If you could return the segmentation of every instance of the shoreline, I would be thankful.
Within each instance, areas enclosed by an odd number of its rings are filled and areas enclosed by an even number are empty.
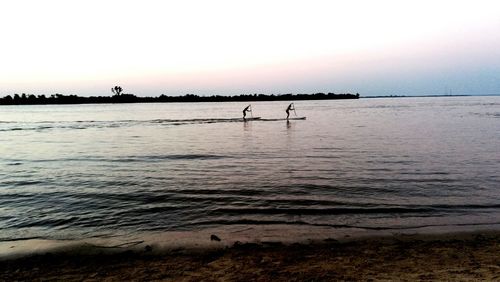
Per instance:
[[[366,229],[359,227],[338,227],[283,225],[235,225],[188,231],[160,231],[124,233],[104,233],[84,238],[65,238],[55,239],[34,237],[25,239],[21,238],[0,241],[0,261],[15,259],[45,254],[104,255],[125,252],[132,252],[140,254],[145,252],[158,255],[167,254],[172,251],[195,252],[225,249],[238,244],[280,244],[284,245],[301,244],[315,244],[327,241],[334,241],[344,243],[374,238],[386,238],[420,236],[428,237],[437,236],[451,236],[484,233],[500,234],[500,223],[491,223],[483,225],[447,225],[386,229]]]
[[[72,95],[53,94],[47,98],[44,94],[36,96],[32,94],[14,94],[14,96],[8,95],[0,99],[0,105],[37,105],[70,104],[93,104],[140,103],[169,103],[186,102],[190,103],[207,102],[247,102],[270,101],[287,101],[291,100],[295,101],[306,100],[333,100],[360,99],[359,94],[344,93],[342,94],[328,93],[300,94],[272,94],[268,95],[264,94],[245,94],[230,96],[213,95],[211,96],[200,96],[192,94],[187,94],[183,96],[167,96],[163,94],[157,97],[147,97],[137,96],[133,94],[120,94],[120,92],[113,92],[114,96],[89,96],[91,97]]]
[[[436,236],[452,236],[464,234],[474,234],[482,232],[500,234],[500,224],[491,223],[486,225],[451,225],[429,226],[395,229],[366,229],[358,227],[338,227],[283,225],[236,225],[188,231],[171,231],[120,233],[104,233],[85,238],[67,238],[55,239],[34,237],[25,239],[21,238],[0,241],[0,262],[15,259],[47,254],[84,255],[111,255],[122,252],[133,252],[139,254],[145,253],[159,255],[181,250],[186,253],[226,249],[238,244],[280,244],[284,245],[301,244],[316,244],[329,241],[344,243],[374,238],[385,238],[421,236],[427,237]]]
[[[307,280],[483,280],[500,280],[500,231],[496,230],[466,232],[425,234],[402,234],[347,238],[343,240],[327,239],[305,243],[296,243],[286,244],[281,242],[237,243],[222,248],[172,249],[167,252],[154,252],[154,248],[146,247],[143,251],[123,250],[116,252],[102,252],[90,253],[66,252],[46,253],[0,261],[0,281],[41,279],[46,280],[105,280],[109,281],[140,280],[183,280],[187,281],[206,280],[260,280],[264,281]]]

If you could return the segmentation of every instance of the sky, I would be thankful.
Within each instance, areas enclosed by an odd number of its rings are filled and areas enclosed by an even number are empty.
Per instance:
[[[16,93],[49,94],[75,94],[81,96],[111,95],[111,86],[120,85],[124,91],[138,96],[181,95],[188,93],[203,95],[232,95],[246,93],[314,93],[319,92],[358,93],[362,96],[387,95],[500,94],[500,1],[493,0],[455,1],[447,0],[393,1],[389,0],[367,1],[358,0],[348,1],[211,0],[156,1],[152,0],[43,0],[0,0],[0,97]]]

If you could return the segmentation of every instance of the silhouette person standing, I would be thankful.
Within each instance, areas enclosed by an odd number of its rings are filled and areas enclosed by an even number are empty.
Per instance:
[[[289,113],[290,115],[289,111],[291,110],[295,110],[294,108],[294,104],[292,103],[287,107],[286,111],[287,115],[286,119],[288,120],[289,118]]]
[[[243,119],[246,120],[246,112],[251,112],[251,105],[248,105],[248,106],[244,108],[243,113]]]

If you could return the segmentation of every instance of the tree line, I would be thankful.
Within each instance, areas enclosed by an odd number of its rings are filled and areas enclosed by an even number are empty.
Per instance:
[[[358,99],[360,94],[345,94],[325,93],[303,94],[273,94],[269,95],[265,94],[244,94],[232,96],[213,95],[211,96],[201,96],[192,94],[188,94],[181,96],[167,96],[163,94],[157,97],[139,97],[133,94],[121,94],[122,89],[116,87],[111,89],[115,95],[109,96],[100,96],[82,97],[74,95],[53,94],[49,96],[45,95],[21,94],[8,95],[0,99],[0,105],[26,105],[49,104],[80,104],[103,103],[141,103],[164,102],[217,102],[258,101],[271,101],[294,100],[315,100],[338,99]]]

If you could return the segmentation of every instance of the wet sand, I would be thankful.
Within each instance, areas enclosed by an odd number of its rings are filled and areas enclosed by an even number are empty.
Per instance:
[[[182,249],[172,250],[166,253],[156,253],[149,246],[140,252],[127,251],[119,253],[107,254],[78,255],[69,253],[53,253],[0,261],[0,281],[29,280],[100,281],[142,281],[146,280],[177,281],[285,281],[387,280],[408,281],[422,280],[475,281],[479,280],[500,281],[500,232],[483,232],[479,233],[428,235],[401,235],[386,237],[376,237],[348,240],[340,242],[332,239],[314,243],[284,245],[280,243],[236,244],[229,248],[205,250],[188,250]]]

